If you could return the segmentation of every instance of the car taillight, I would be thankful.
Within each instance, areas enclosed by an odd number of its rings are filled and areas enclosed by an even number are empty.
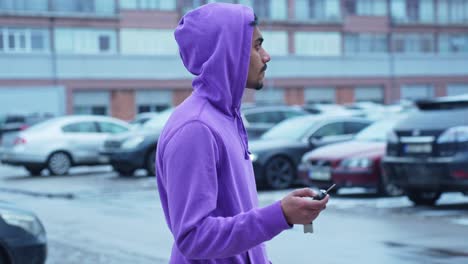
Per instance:
[[[29,126],[27,125],[24,125],[20,126],[20,128],[21,132],[22,130],[26,130]]]
[[[14,145],[19,145],[26,144],[26,139],[19,137],[17,137],[14,142]]]

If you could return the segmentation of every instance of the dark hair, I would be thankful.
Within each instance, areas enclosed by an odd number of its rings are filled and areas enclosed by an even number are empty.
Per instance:
[[[252,26],[257,26],[258,24],[258,19],[255,13],[254,14],[254,21],[253,21],[249,24]]]

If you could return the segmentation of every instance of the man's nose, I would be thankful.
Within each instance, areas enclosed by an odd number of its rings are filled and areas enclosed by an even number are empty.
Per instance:
[[[264,53],[262,57],[264,63],[266,63],[270,61],[271,59],[271,58],[268,52],[266,51],[264,51]]]

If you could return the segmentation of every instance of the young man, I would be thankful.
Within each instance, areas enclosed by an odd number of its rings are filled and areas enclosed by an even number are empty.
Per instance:
[[[167,223],[175,239],[170,263],[269,263],[263,242],[271,239],[294,224],[306,224],[312,222],[325,207],[328,197],[320,201],[313,201],[309,198],[316,194],[307,188],[294,191],[283,199],[263,208],[258,207],[255,179],[249,155],[247,137],[239,111],[244,88],[261,89],[269,56],[262,46],[263,39],[257,26],[253,11],[247,7],[240,5],[214,3],[203,6],[188,13],[183,17],[175,31],[175,36],[183,63],[189,72],[196,76],[192,83],[194,91],[175,111],[167,123],[159,139],[156,161],[158,188]]]

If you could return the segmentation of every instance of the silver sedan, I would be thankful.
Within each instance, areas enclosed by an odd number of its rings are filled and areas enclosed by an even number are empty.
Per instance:
[[[23,166],[33,175],[39,175],[44,168],[47,168],[52,175],[66,175],[72,166],[87,165],[95,165],[108,164],[108,159],[98,153],[108,135],[128,132],[131,128],[129,124],[115,118],[103,116],[82,116],[67,116],[55,118],[38,124],[18,133],[10,133],[3,135],[2,142],[0,149],[0,159],[2,163],[12,165]]]

